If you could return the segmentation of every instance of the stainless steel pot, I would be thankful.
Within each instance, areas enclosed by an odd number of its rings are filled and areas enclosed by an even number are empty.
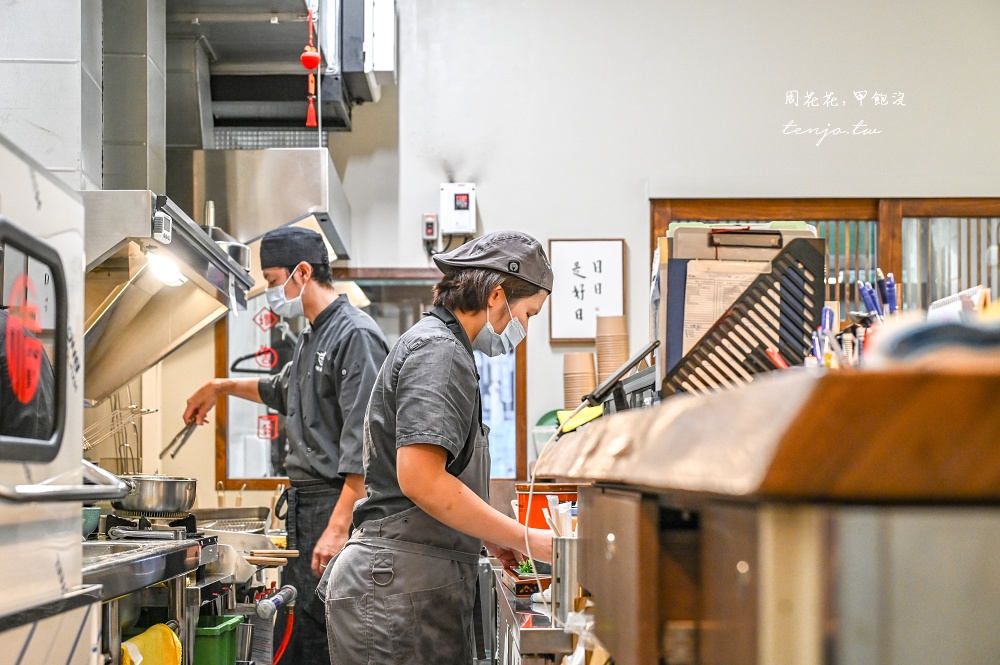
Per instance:
[[[127,475],[120,478],[133,489],[128,495],[111,503],[118,510],[166,513],[176,513],[189,512],[196,499],[196,479],[179,477],[152,475]]]

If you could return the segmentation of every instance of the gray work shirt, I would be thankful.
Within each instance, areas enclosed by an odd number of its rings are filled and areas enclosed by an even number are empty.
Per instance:
[[[447,449],[449,464],[475,446],[480,430],[478,375],[468,336],[460,328],[458,337],[438,317],[426,316],[401,336],[391,351],[379,374],[371,395],[364,431],[364,461],[367,498],[357,505],[354,514],[354,525],[396,514],[416,505],[400,490],[397,476],[396,449],[410,444],[435,444]]]
[[[298,340],[292,359],[279,374],[259,380],[259,393],[264,403],[285,416],[285,431],[290,450],[284,463],[290,480],[337,480],[348,474],[364,474],[362,451],[364,415],[372,388],[388,350],[386,339],[372,318],[349,303],[346,296],[341,295],[322,311]]]

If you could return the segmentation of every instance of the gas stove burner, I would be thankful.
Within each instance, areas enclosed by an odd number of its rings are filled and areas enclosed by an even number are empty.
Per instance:
[[[186,518],[193,514],[186,512],[179,512],[175,513],[147,511],[134,511],[118,510],[114,512],[116,516],[122,518],[129,518],[133,519],[137,518],[158,519],[165,520],[163,519],[173,520]]]
[[[193,514],[189,513],[176,513],[172,514],[158,513],[135,513],[127,511],[118,511],[113,515],[107,515],[105,519],[105,533],[116,527],[146,531],[164,527],[183,528],[186,535],[194,535],[198,533],[197,523]]]

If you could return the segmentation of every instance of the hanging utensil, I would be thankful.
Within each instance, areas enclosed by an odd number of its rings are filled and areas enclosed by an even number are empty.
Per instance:
[[[276,531],[279,527],[280,520],[276,514],[276,506],[282,495],[284,493],[285,485],[281,483],[279,483],[276,488],[275,494],[271,497],[270,514],[270,528]]]
[[[226,507],[226,499],[224,491],[224,486],[223,481],[217,481],[217,503],[219,508],[222,508]]]
[[[241,507],[243,502],[243,493],[247,486],[245,482],[240,489],[235,500],[235,504],[237,507]]]
[[[195,430],[198,422],[192,421],[181,430],[165,448],[160,452],[159,457],[161,460],[169,451],[171,459],[175,458],[180,449],[184,446]]]

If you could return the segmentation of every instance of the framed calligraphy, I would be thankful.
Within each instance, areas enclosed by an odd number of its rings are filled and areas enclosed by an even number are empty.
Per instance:
[[[596,338],[596,315],[611,316],[625,315],[625,239],[550,239],[549,244],[549,255],[554,275],[554,289],[550,299],[549,340],[554,343],[592,343]]]

